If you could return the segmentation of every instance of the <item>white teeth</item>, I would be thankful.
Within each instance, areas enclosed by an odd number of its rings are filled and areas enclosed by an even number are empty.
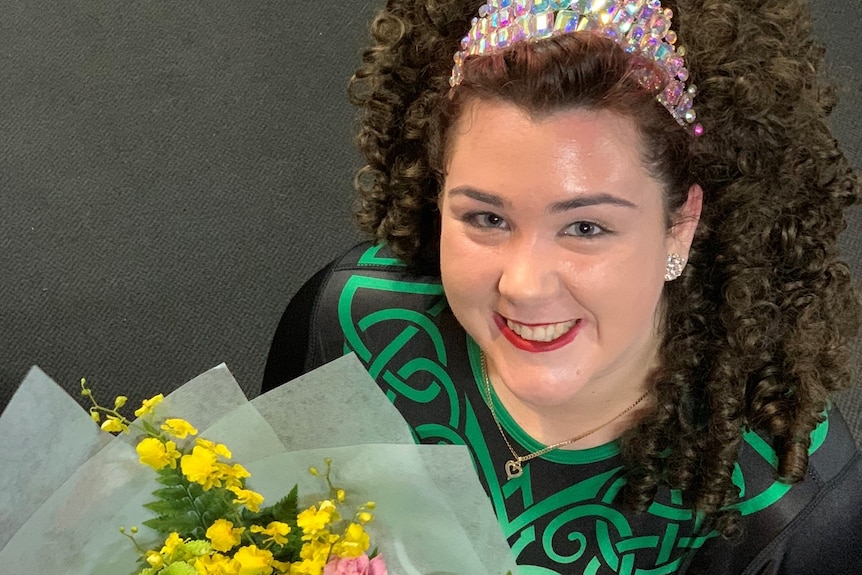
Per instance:
[[[507,320],[507,326],[518,335],[522,338],[526,340],[542,342],[549,342],[558,338],[567,332],[575,325],[576,321],[570,321],[533,328]]]

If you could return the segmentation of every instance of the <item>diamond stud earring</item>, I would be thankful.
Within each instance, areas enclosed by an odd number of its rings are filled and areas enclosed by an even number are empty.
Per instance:
[[[686,259],[675,253],[673,253],[668,256],[667,260],[666,269],[664,277],[665,281],[672,281],[677,279],[682,273],[686,263]]]

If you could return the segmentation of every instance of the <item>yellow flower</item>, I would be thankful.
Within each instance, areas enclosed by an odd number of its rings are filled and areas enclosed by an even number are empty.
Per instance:
[[[217,519],[209,528],[206,532],[206,536],[212,543],[213,548],[224,553],[228,551],[240,543],[242,534],[246,528],[242,527],[238,528],[233,528],[233,523],[223,519]]]
[[[108,415],[105,420],[101,425],[101,430],[107,432],[116,433],[123,432],[128,433],[129,431],[128,427],[121,419],[117,417],[112,415]]]
[[[219,478],[222,479],[227,487],[242,487],[242,479],[250,477],[251,475],[241,464],[235,464],[232,466],[220,463],[218,466]]]
[[[339,557],[354,558],[363,555],[370,545],[370,538],[361,525],[354,523],[350,523],[343,536],[333,547],[332,552]]]
[[[125,406],[125,405],[128,400],[129,399],[125,396],[116,396],[115,401],[114,408],[115,410],[120,409]]]
[[[239,564],[232,559],[218,553],[212,553],[214,554],[196,558],[194,566],[199,575],[238,575],[239,571]]]
[[[183,455],[181,459],[181,469],[183,473],[189,481],[201,484],[204,490],[208,490],[214,486],[221,486],[219,478],[217,463],[217,455],[212,451],[206,448],[199,446],[195,446],[191,454]]]
[[[165,542],[165,543],[160,552],[164,556],[169,556],[173,554],[184,542],[177,532],[171,532]]]
[[[270,575],[273,570],[272,562],[273,556],[270,551],[258,549],[255,545],[251,545],[240,548],[234,555],[234,560],[240,565],[239,570],[239,575]]]
[[[143,400],[141,408],[136,409],[134,413],[136,417],[140,417],[147,414],[152,413],[153,409],[165,398],[161,393],[151,398]]]
[[[190,423],[182,419],[166,419],[164,423],[161,425],[161,429],[177,439],[184,439],[189,435],[196,435],[199,431],[190,424]]]
[[[369,512],[363,511],[357,514],[356,518],[359,523],[364,524],[370,523],[373,519],[373,515]]]
[[[300,557],[301,561],[292,563],[290,569],[290,575],[320,575],[330,556],[331,547],[333,539],[337,539],[337,536],[330,535],[324,540],[318,540],[304,543],[300,551]]]
[[[326,562],[321,562],[323,563],[307,560],[301,560],[303,561],[291,563],[290,566],[289,575],[321,575]]]
[[[249,510],[256,513],[260,510],[260,506],[264,500],[263,496],[253,491],[240,488],[238,487],[232,486],[228,489],[238,497],[233,502],[241,505],[245,505]]]
[[[272,541],[279,545],[284,545],[288,540],[286,536],[290,531],[290,526],[284,523],[276,521],[273,521],[268,524],[266,528],[255,525],[251,526],[250,530],[255,533],[260,533],[271,536],[264,540],[265,543]]]
[[[321,531],[319,538],[314,540],[305,542],[300,551],[300,558],[307,561],[314,562],[319,562],[321,566],[329,559],[332,545],[338,540],[338,536],[332,534],[327,531]]]
[[[209,450],[216,454],[218,456],[224,457],[226,459],[231,459],[232,455],[228,448],[222,444],[217,444],[209,440],[202,438],[196,438],[196,445]]]
[[[170,440],[163,444],[160,439],[150,437],[140,441],[136,447],[141,463],[151,466],[154,470],[158,471],[168,466],[175,470],[176,467],[176,460],[181,456],[180,452],[176,449],[176,444]]]
[[[281,562],[275,559],[272,560],[272,565],[276,572],[280,574],[289,574],[290,570],[290,566],[291,566],[289,562]]]
[[[100,414],[96,410],[91,408],[90,413],[90,415],[94,422],[99,423],[100,421]]]
[[[161,569],[164,565],[164,560],[160,553],[153,550],[149,550],[146,554],[146,561],[153,569],[157,570]]]
[[[319,510],[313,505],[300,513],[297,517],[297,524],[303,531],[306,535],[312,536],[326,527],[332,522],[339,519],[334,503],[330,500],[324,500],[319,503],[320,507]]]

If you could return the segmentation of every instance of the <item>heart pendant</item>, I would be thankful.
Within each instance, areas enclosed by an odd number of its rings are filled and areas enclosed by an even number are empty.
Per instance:
[[[507,479],[511,479],[516,478],[521,476],[523,472],[522,468],[521,463],[515,460],[510,460],[505,463],[505,468]]]

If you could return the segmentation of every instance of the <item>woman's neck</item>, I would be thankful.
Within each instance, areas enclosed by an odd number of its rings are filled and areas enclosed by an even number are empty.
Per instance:
[[[613,379],[592,382],[578,393],[572,401],[556,405],[535,405],[522,401],[510,391],[508,387],[500,382],[493,368],[489,365],[489,378],[495,393],[511,418],[532,438],[545,445],[551,445],[579,436],[584,436],[560,449],[586,449],[602,445],[619,438],[653,408],[654,402],[648,383],[650,370],[641,370],[636,374],[617,374]],[[655,363],[646,358],[644,364],[650,366]],[[638,381],[638,385],[632,385],[631,381]]]

